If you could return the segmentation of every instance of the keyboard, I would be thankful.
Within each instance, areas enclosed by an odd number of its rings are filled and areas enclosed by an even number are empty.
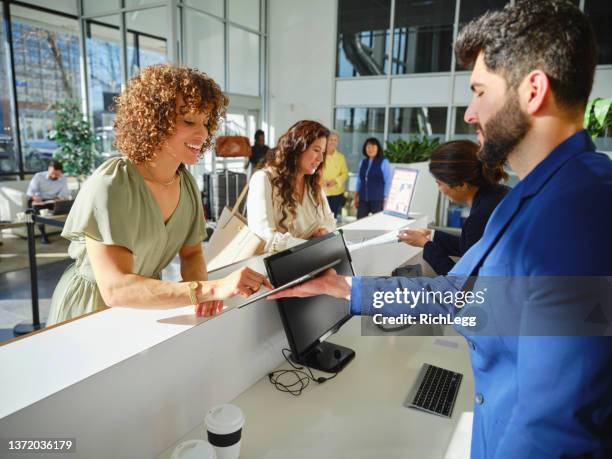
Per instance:
[[[463,376],[462,374],[428,364],[423,364],[415,384],[407,396],[404,406],[421,410],[430,413],[446,417],[451,417],[457,395]]]

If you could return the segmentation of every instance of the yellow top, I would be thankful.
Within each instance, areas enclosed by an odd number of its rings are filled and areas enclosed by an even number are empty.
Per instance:
[[[324,186],[324,190],[327,196],[336,196],[344,193],[345,189],[345,185],[348,178],[348,171],[345,158],[343,154],[335,149],[335,153],[331,155],[328,154],[324,163],[323,174],[324,185],[328,180],[335,180],[336,184],[330,187]]]

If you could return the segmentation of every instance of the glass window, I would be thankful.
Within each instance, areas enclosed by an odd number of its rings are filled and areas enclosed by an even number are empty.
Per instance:
[[[443,140],[445,136],[446,129],[447,107],[412,107],[410,108],[391,108],[389,118],[389,132],[388,139],[391,141],[401,138],[406,139],[412,134],[425,135],[429,137],[437,137]]]
[[[391,4],[390,0],[338,0],[338,27],[336,76],[341,77],[380,75],[388,73],[388,51],[390,44],[390,14]]]
[[[0,50],[0,126],[0,173],[13,172],[18,171],[18,160],[15,145],[14,128],[12,118],[12,114],[10,96],[10,82],[8,78],[6,48],[1,45]],[[4,19],[2,11],[0,9],[0,36],[4,36]]]
[[[117,10],[120,8],[120,0],[107,0],[103,1],[97,0],[83,0],[83,10],[85,15],[92,15],[100,13],[109,12]]]
[[[184,4],[190,6],[197,8],[220,17],[224,17],[224,0],[183,0]]]
[[[259,96],[259,35],[255,34],[230,26],[229,41],[229,92],[255,96]]]
[[[338,151],[342,152],[345,156],[347,161],[347,165],[350,172],[356,172],[359,162],[362,158],[362,151],[365,140],[370,137],[376,137],[383,145],[385,108],[337,108],[335,112],[335,119],[334,128],[339,134]]]
[[[146,6],[148,5],[157,3],[158,5],[160,2],[160,0],[125,0],[125,6],[126,8],[135,7]],[[156,29],[151,29],[154,30]]]
[[[477,141],[476,130],[475,125],[469,124],[465,122],[464,117],[467,107],[454,107],[455,117],[455,125],[454,132],[452,137],[454,140],[469,139],[467,140]]]
[[[585,5],[584,9],[585,13],[589,18],[591,22],[597,38],[597,42],[599,49],[599,58],[598,62],[600,65],[607,64],[612,64],[612,29],[609,24],[612,24],[612,2],[609,0],[585,0]]]
[[[459,21],[459,31],[470,21],[481,16],[486,12],[492,10],[501,10],[508,2],[508,0],[461,0],[460,4]],[[455,66],[456,70],[467,70],[457,62]]]
[[[486,12],[492,10],[498,10],[503,8],[508,2],[508,0],[461,0],[460,4],[459,19],[460,28],[468,22],[483,15]]]
[[[51,106],[58,101],[80,98],[80,58],[77,20],[16,5],[10,5],[16,81],[21,144],[25,170],[36,171],[46,169],[48,162],[57,146],[55,142],[48,140],[47,135],[54,125],[55,113]]]
[[[105,24],[118,22],[118,16],[106,17],[101,21],[99,19],[86,21],[86,44],[91,121],[98,141],[97,149],[104,156],[108,156],[114,152],[113,142],[114,136],[112,125],[114,117],[113,99],[120,94],[122,79],[120,59],[120,36],[118,27]]]
[[[455,0],[434,0],[426,2],[419,0],[396,0],[395,12],[393,64],[392,63],[393,74],[404,74],[449,71],[451,66]]]
[[[23,3],[26,3],[65,13],[77,15],[77,5],[75,0],[55,0],[51,2],[48,0],[19,0]]]
[[[225,91],[225,66],[224,43],[224,23],[206,15],[187,8],[184,9],[183,51],[185,64],[197,68],[211,76],[220,86]]]
[[[231,0],[229,3],[229,20],[236,23],[250,28],[256,30],[260,30],[260,21],[259,0]]]
[[[165,20],[166,16],[165,8],[154,8],[145,10],[126,13],[128,72],[128,78],[137,73],[138,69],[149,65],[166,62],[166,40],[163,34],[167,27]]]

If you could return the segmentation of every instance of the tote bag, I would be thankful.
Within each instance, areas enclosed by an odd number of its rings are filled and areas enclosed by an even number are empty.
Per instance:
[[[240,194],[233,208],[224,207],[217,224],[217,228],[213,233],[206,249],[206,256],[207,270],[210,271],[248,258],[252,256],[260,254],[264,252],[265,241],[254,233],[248,227],[246,219],[239,211],[240,206],[245,197],[248,190],[248,184]]]

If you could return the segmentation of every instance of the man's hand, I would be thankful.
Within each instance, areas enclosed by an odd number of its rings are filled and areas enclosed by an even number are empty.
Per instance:
[[[337,298],[349,300],[352,283],[352,278],[347,276],[341,276],[333,269],[328,269],[325,272],[311,280],[293,287],[274,294],[267,297],[268,300],[290,297],[309,297],[324,294]]]
[[[39,196],[33,196],[32,199],[32,203],[34,204],[38,204],[43,202],[43,199]]]
[[[425,229],[417,229],[413,230],[405,230],[401,231],[398,235],[399,240],[408,244],[415,247],[424,247],[425,244],[430,241],[431,230]]]

